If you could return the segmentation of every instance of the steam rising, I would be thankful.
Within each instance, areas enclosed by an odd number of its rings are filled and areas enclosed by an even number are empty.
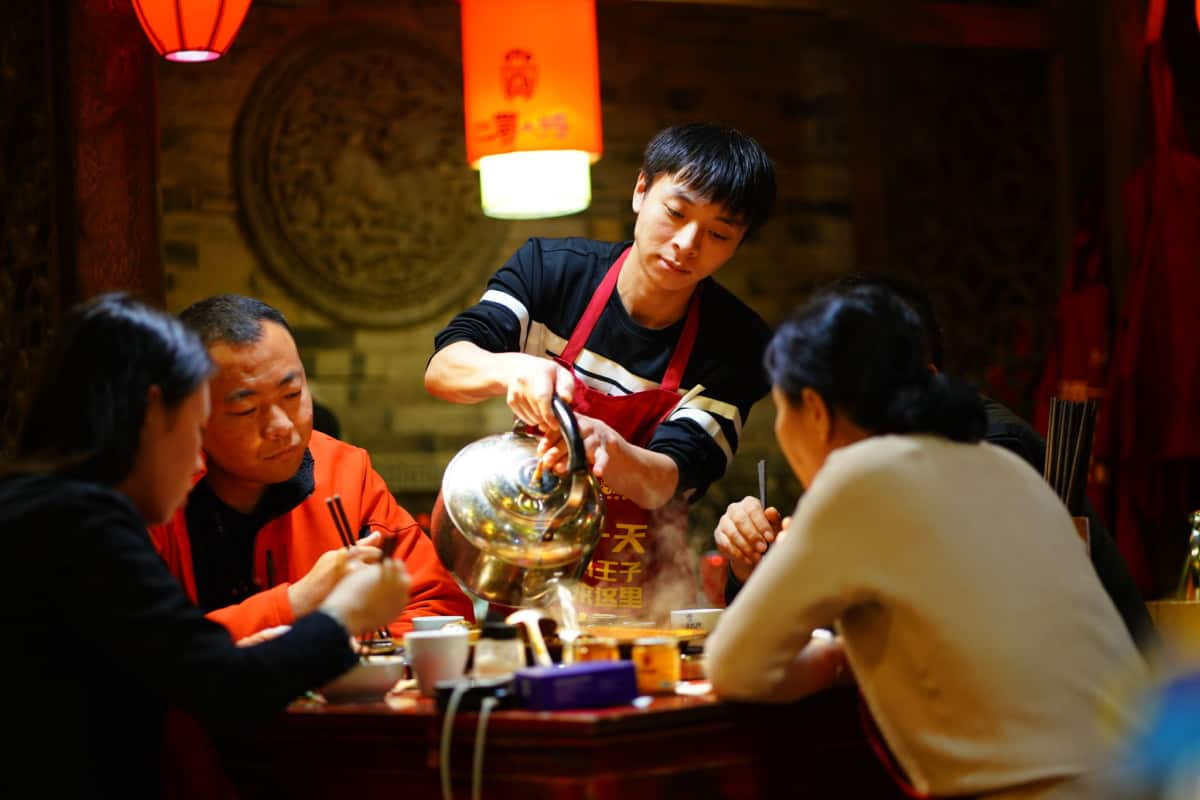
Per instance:
[[[649,566],[650,580],[643,585],[643,607],[639,609],[595,609],[596,613],[616,612],[629,619],[660,627],[668,626],[671,611],[708,604],[701,596],[697,556],[687,543],[688,507],[685,501],[675,500],[652,514],[651,539],[647,544],[655,563]],[[576,607],[577,592],[572,595],[578,582],[555,581],[543,598],[547,614],[554,618],[562,631],[577,635],[580,628]]]

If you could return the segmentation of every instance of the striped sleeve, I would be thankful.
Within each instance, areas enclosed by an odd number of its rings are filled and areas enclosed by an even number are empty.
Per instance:
[[[708,397],[702,393],[671,413],[656,431],[648,449],[670,456],[675,461],[679,470],[679,483],[677,492],[694,500],[703,494],[711,483],[719,479],[728,468],[737,449],[742,428],[753,404],[752,399],[743,409],[735,404]]]
[[[715,286],[707,289],[701,331],[679,391],[683,395],[699,383],[704,389],[672,412],[658,428],[649,446],[651,450],[669,455],[679,468],[678,493],[693,500],[704,494],[710,484],[723,476],[732,462],[752,407],[768,393],[769,385],[762,364],[762,355],[770,336],[770,329],[759,317],[725,291]]]
[[[455,316],[435,337],[435,352],[457,341],[469,341],[490,352],[517,352],[523,349],[529,333],[531,309],[534,297],[535,265],[540,258],[537,240],[530,239],[492,276],[479,302]]]

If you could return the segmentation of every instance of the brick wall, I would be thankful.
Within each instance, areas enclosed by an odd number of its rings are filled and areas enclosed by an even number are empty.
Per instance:
[[[600,3],[598,11],[605,153],[593,170],[593,204],[587,212],[564,219],[506,224],[504,253],[513,250],[529,235],[582,235],[605,239],[628,237],[632,231],[631,194],[642,147],[656,130],[673,123],[707,119],[731,124],[758,138],[777,161],[781,189],[777,217],[726,266],[718,278],[774,324],[815,284],[848,269],[852,259],[850,174],[845,115],[845,74],[835,31],[819,18],[805,13],[648,3]],[[355,329],[336,322],[300,302],[263,269],[239,225],[231,165],[231,147],[238,113],[257,76],[287,45],[289,39],[333,19],[366,18],[403,29],[458,62],[458,6],[446,0],[400,0],[363,4],[327,1],[256,4],[228,55],[208,65],[160,64],[158,74],[161,156],[162,234],[168,305],[174,311],[218,291],[252,294],[280,308],[294,325],[316,397],[339,415],[343,438],[367,448],[393,490],[416,511],[428,508],[446,462],[465,442],[506,429],[512,419],[501,402],[457,407],[425,394],[421,380],[433,337],[445,319],[396,330]],[[767,398],[753,412],[733,469],[697,510],[694,532],[703,537],[728,499],[756,492],[755,460],[769,457],[772,500],[792,502],[797,490],[771,435],[772,412]]]

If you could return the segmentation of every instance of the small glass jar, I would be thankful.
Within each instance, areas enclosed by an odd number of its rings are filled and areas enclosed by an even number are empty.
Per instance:
[[[473,666],[473,675],[477,678],[493,678],[510,676],[515,670],[526,666],[525,646],[519,635],[517,626],[501,622],[486,622],[482,627],[480,639],[475,643]]]
[[[587,637],[578,639],[575,645],[575,660],[579,662],[598,661],[615,661],[620,659],[619,647],[616,639],[608,637]]]
[[[679,642],[675,637],[659,636],[634,639],[632,650],[632,658],[636,671],[638,690],[644,694],[672,694],[681,678]]]
[[[706,679],[706,667],[703,653],[694,653],[684,652],[680,657],[680,677],[682,681],[696,681]]]

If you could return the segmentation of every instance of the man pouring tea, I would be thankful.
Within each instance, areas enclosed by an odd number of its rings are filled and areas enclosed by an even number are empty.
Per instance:
[[[531,238],[491,277],[480,302],[456,316],[435,338],[435,353],[426,369],[425,386],[432,395],[467,404],[502,395],[516,416],[544,433],[539,446],[542,467],[564,474],[567,455],[551,405],[555,394],[571,405],[577,417],[589,465],[603,484],[607,509],[606,521],[576,597],[583,611],[643,619],[663,617],[673,607],[693,602],[696,583],[693,562],[685,541],[687,504],[727,470],[751,406],[769,391],[759,363],[771,331],[762,319],[712,277],[769,217],[776,192],[773,165],[757,141],[731,128],[693,123],[661,130],[648,144],[631,199],[636,218],[632,242]]]

